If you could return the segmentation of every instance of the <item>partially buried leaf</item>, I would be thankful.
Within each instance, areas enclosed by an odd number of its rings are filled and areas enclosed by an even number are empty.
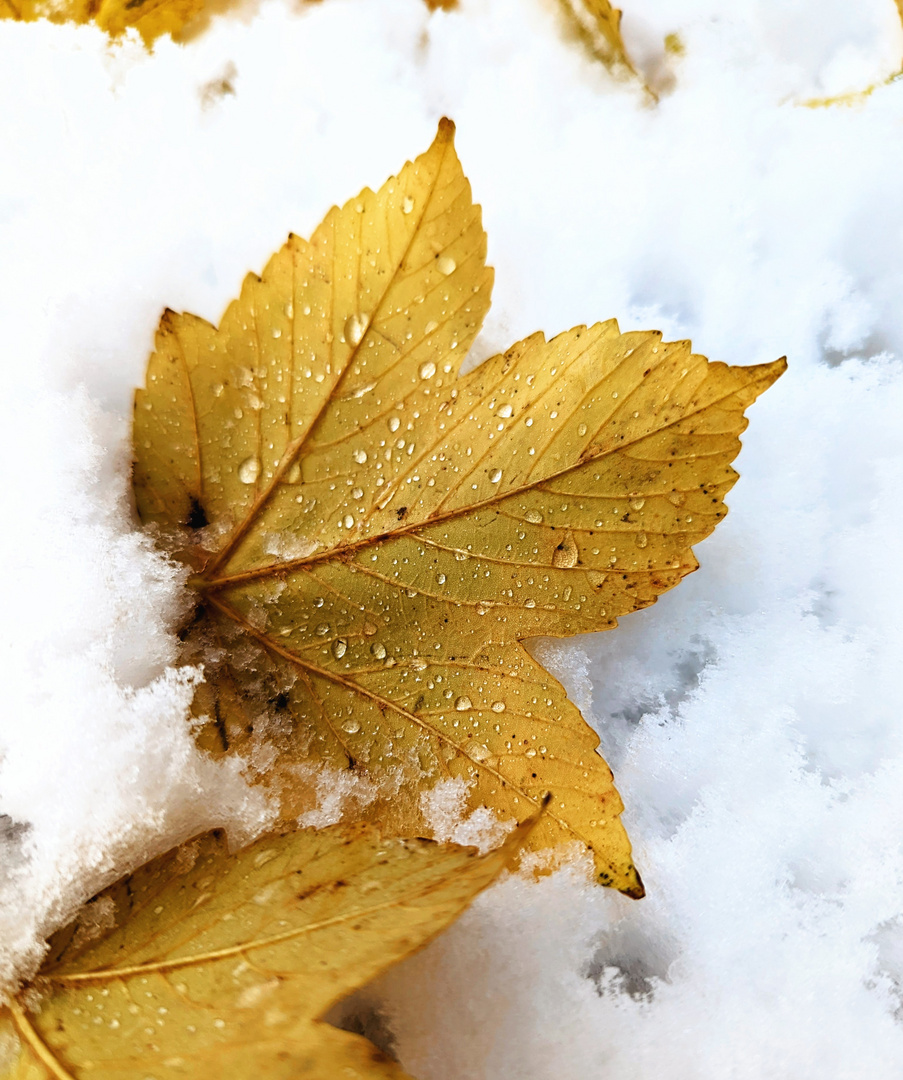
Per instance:
[[[281,791],[287,819],[303,811],[310,787],[298,783],[298,763],[313,762],[367,776],[379,797],[370,810],[404,833],[423,830],[421,794],[440,779],[467,786],[468,803],[521,819],[551,790],[552,805],[530,840],[533,848],[577,840],[592,850],[599,879],[631,895],[642,895],[610,770],[596,752],[598,739],[555,681],[520,644],[532,635],[566,635],[614,627],[619,616],[648,605],[698,565],[691,550],[723,516],[746,407],[783,371],[784,362],[740,369],[693,355],[687,342],[663,344],[657,331],[620,334],[616,322],[578,327],[548,342],[538,333],[459,378],[456,373],[487,312],[492,273],[484,265],[486,238],[452,145],[453,125],[444,120],[432,148],[375,193],[368,190],[328,215],[309,243],[293,235],[258,277],[251,274],[217,328],[191,315],[164,314],[144,388],[136,395],[134,488],[139,514],[194,569],[197,615],[185,632],[187,657],[206,664],[206,679],[193,706],[203,747],[247,755]]]
[[[319,1021],[335,1002],[435,937],[501,872],[531,826],[516,831],[503,847],[481,857],[476,850],[424,840],[384,840],[366,824],[267,837],[236,854],[227,854],[221,834],[208,834],[163,856],[101,893],[91,905],[106,916],[94,919],[94,936],[74,924],[51,939],[50,954],[33,985],[0,1012],[0,1068],[7,1080],[152,1080],[278,1078],[402,1080],[408,1075],[365,1039]]]
[[[45,18],[54,23],[85,23],[92,22],[114,37],[133,27],[138,30],[147,46],[164,33],[175,34],[204,7],[204,0],[98,0],[65,0],[61,3],[44,0],[0,0],[0,17],[29,22]]]

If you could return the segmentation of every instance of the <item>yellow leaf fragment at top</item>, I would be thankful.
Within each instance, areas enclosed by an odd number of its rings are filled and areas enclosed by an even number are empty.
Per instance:
[[[620,67],[635,75],[636,71],[631,61],[622,36],[620,27],[622,12],[610,4],[608,0],[560,0],[563,6],[587,47],[609,67]]]
[[[51,938],[49,955],[33,985],[0,1011],[0,1075],[6,1080],[185,1080],[297,1080],[404,1080],[408,1075],[367,1040],[320,1021],[333,1004],[439,934],[503,870],[529,830],[529,823],[497,850],[481,857],[475,849],[418,840],[386,840],[364,825],[266,837],[237,854],[229,854],[220,834],[207,834],[163,856],[101,893],[89,906],[104,914],[93,923],[106,928],[90,936],[76,923]]]
[[[903,76],[903,67],[900,67],[889,75],[858,90],[853,90],[816,98],[809,98],[799,103],[803,106],[809,108],[824,108],[838,106],[856,106],[864,104],[876,91],[900,81]],[[899,19],[903,24],[903,0],[894,0]]]
[[[620,818],[622,804],[594,734],[558,684],[520,644],[533,635],[568,635],[613,627],[620,616],[646,606],[698,566],[691,550],[723,517],[746,407],[783,371],[783,362],[744,369],[709,362],[683,342],[665,344],[656,332],[620,334],[615,321],[574,329],[548,342],[538,333],[460,377],[457,371],[488,310],[492,274],[485,264],[486,236],[453,147],[453,125],[444,120],[432,148],[381,187],[332,210],[309,242],[292,235],[259,276],[250,275],[217,328],[191,315],[164,314],[144,388],[136,395],[134,487],[139,514],[191,568],[199,606],[185,634],[187,658],[205,663],[206,680],[194,704],[202,747],[263,761],[268,781],[280,789],[287,818],[309,808],[310,788],[297,783],[300,763],[353,771],[375,786],[371,812],[406,833],[427,829],[422,794],[441,780],[465,786],[468,804],[521,820],[551,791],[550,808],[530,838],[533,849],[577,841],[592,851],[599,880],[636,897],[643,893]]]
[[[94,23],[114,37],[133,27],[138,30],[147,46],[165,33],[175,34],[204,7],[204,0],[65,0],[61,4],[50,0],[0,0],[0,17],[29,22],[45,18],[54,23]]]

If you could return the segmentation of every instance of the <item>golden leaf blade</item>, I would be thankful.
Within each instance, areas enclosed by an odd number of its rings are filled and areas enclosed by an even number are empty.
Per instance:
[[[204,0],[98,0],[68,0],[63,4],[50,3],[45,0],[0,0],[0,17],[29,22],[45,18],[54,23],[84,23],[93,22],[115,38],[134,26],[148,47],[164,33],[174,35],[204,7]]]
[[[537,634],[567,635],[613,627],[620,616],[650,604],[698,565],[691,550],[723,517],[746,407],[783,371],[783,363],[735,369],[691,353],[689,342],[663,343],[658,332],[621,334],[615,322],[576,328],[549,341],[538,333],[459,378],[456,371],[485,314],[491,277],[484,265],[485,239],[445,123],[430,151],[373,195],[369,191],[330,214],[309,245],[294,237],[228,311],[219,330],[189,316],[165,316],[145,388],[135,399],[135,496],[143,519],[178,534],[174,545],[197,572],[198,621],[187,637],[207,674],[193,711],[209,721],[200,741],[210,751],[264,755],[262,770],[278,773],[288,817],[301,811],[290,791],[292,767],[301,760],[366,774],[380,790],[374,813],[392,809],[409,832],[427,827],[411,793],[445,779],[466,783],[469,803],[520,819],[550,789],[554,800],[531,845],[578,839],[593,850],[599,879],[631,895],[642,895],[610,770],[595,751],[598,741],[560,687],[519,644]],[[401,241],[367,239],[381,222],[401,222]],[[357,311],[368,315],[350,336],[341,334]],[[285,309],[310,313],[289,327]],[[284,388],[300,379],[303,390],[287,398]]]
[[[298,832],[265,838],[234,855],[228,854],[220,834],[208,834],[163,856],[103,892],[93,903],[105,905],[116,922],[98,939],[84,942],[74,925],[56,935],[33,990],[21,995],[0,1019],[0,1047],[10,1054],[9,1080],[81,1080],[92,1077],[115,1080],[152,1075],[157,1080],[193,1077],[333,1078],[339,1076],[401,1080],[408,1075],[364,1039],[318,1021],[334,1003],[440,933],[503,870],[533,823],[519,829],[502,848],[481,857],[474,849],[417,840],[385,840],[367,826]],[[36,992],[41,995],[40,1007],[28,1006]]]

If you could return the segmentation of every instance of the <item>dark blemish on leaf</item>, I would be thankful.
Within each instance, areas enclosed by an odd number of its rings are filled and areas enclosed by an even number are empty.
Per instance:
[[[190,508],[186,523],[190,529],[201,529],[206,527],[209,523],[204,507],[196,497],[192,496],[190,502]]]
[[[229,741],[224,721],[220,712],[219,701],[214,701],[214,725],[219,736],[224,751],[229,750]]]

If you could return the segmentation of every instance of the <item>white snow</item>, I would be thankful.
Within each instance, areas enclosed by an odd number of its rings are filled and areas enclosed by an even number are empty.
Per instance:
[[[553,0],[463,0],[458,11],[430,14],[418,0],[265,0],[212,17],[185,45],[110,45],[95,29],[0,23],[0,318],[3,377],[0,464],[4,492],[0,816],[0,979],[31,970],[40,939],[105,880],[183,835],[222,822],[247,835],[265,819],[265,807],[234,770],[199,757],[184,719],[194,674],[174,671],[182,579],[137,529],[128,502],[128,414],[164,305],[217,320],[247,270],[260,268],[290,229],[307,235],[330,205],[382,180],[429,144],[441,114],[456,119],[458,149],[483,210],[496,277],[493,311],[477,348],[481,357],[529,333],[617,315],[623,328],[658,328],[713,358],[748,364],[788,354],[790,371],[752,410],[728,518],[697,551],[703,568],[655,606],[602,636],[538,646],[594,723],[616,775],[648,895],[640,904],[589,885],[577,865],[537,882],[511,877],[483,896],[447,935],[363,995],[391,1032],[400,1061],[421,1080],[897,1078],[903,1073],[903,718],[900,707],[903,501],[903,200],[903,83],[887,83],[850,106],[810,109],[803,102],[884,82],[903,58],[903,36],[894,0],[625,0],[624,32],[661,102],[612,77],[563,30]],[[480,840],[488,822],[455,823],[457,792],[441,792],[432,811],[447,834]],[[322,820],[333,819],[341,792],[320,791]],[[683,55],[663,52],[665,35],[679,34]]]

